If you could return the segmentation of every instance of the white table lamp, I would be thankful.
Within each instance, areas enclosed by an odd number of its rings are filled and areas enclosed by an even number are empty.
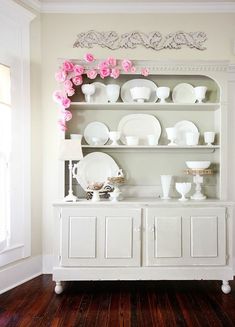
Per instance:
[[[73,166],[72,164],[72,160],[76,160],[77,161],[83,158],[83,155],[81,145],[81,140],[77,139],[63,139],[60,144],[59,157],[60,160],[69,161],[69,191],[68,195],[64,197],[64,201],[69,202],[75,202],[78,198],[73,194],[72,185],[72,170]]]

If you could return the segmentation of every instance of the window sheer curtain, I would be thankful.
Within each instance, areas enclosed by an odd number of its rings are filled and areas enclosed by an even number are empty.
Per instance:
[[[9,222],[9,172],[8,165],[11,149],[11,100],[10,93],[11,95],[10,80],[10,68],[4,65],[0,64],[0,123],[1,121],[0,130],[0,252],[6,248],[8,244],[9,233],[10,229]]]

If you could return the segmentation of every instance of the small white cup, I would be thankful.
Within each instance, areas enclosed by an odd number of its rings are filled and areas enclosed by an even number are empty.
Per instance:
[[[83,135],[81,134],[70,134],[70,139],[82,140]]]
[[[202,103],[202,101],[205,97],[207,89],[207,87],[205,86],[197,86],[199,87],[195,87],[194,90],[195,95],[198,102],[198,103]]]
[[[207,146],[212,146],[213,141],[214,143],[215,137],[215,132],[204,132],[204,140],[206,144],[207,142]]]
[[[127,145],[131,146],[135,146],[139,144],[139,138],[136,136],[126,136],[125,139],[126,137],[126,141]]]
[[[194,132],[187,132],[186,135],[186,144],[190,146],[194,146],[198,145],[200,133]]]
[[[114,103],[118,100],[120,91],[120,86],[115,84],[110,84],[106,86],[106,92],[108,100],[110,103]]]
[[[159,97],[161,101],[159,102],[162,103],[166,103],[165,99],[169,97],[170,93],[170,88],[168,87],[164,87],[164,86],[162,87],[158,87],[156,92],[158,99]]]
[[[150,134],[148,135],[147,136],[148,145],[150,146],[153,146],[158,144],[158,140],[157,136],[153,134]]]
[[[172,141],[167,145],[172,146],[177,146],[177,143],[176,145],[175,141],[177,137],[177,131],[175,127],[168,127],[170,128],[166,128],[166,131],[168,140]]]

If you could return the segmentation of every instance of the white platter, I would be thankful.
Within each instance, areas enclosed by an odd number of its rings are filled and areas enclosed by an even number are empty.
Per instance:
[[[109,139],[109,130],[107,126],[104,123],[95,121],[90,123],[86,126],[86,127],[84,131],[84,137],[86,141],[89,145],[95,145],[100,146],[106,144]],[[93,138],[97,138],[98,139],[97,141],[93,140]]]
[[[120,121],[118,127],[118,131],[121,132],[121,139],[122,143],[126,144],[126,140],[125,137],[128,136],[135,136],[139,137],[139,145],[148,145],[147,136],[148,135],[152,134],[156,136],[158,140],[159,140],[161,133],[161,126],[158,120],[155,116],[147,114],[131,114],[123,117]]]
[[[100,82],[95,82],[91,84],[94,85],[95,85],[95,92],[94,94],[90,96],[90,102],[93,103],[108,103],[108,100],[106,90],[106,85]],[[86,101],[87,101],[87,97],[85,96]]]
[[[157,86],[155,83],[149,80],[145,79],[133,79],[129,81],[125,82],[121,88],[121,98],[123,102],[131,103],[135,102],[132,98],[130,91],[130,89],[134,88],[135,87],[149,87],[151,90],[150,97],[148,101],[146,102],[156,102],[158,98],[156,94]]]
[[[181,146],[185,146],[187,145],[186,140],[186,133],[191,132],[195,132],[195,133],[199,132],[198,129],[195,124],[190,121],[183,120],[176,123],[174,127],[175,127],[177,132],[177,136],[176,141],[177,145]]]
[[[77,173],[76,178],[78,182],[84,190],[87,190],[89,184],[93,182],[106,182],[109,177],[117,176],[119,170],[118,166],[111,156],[104,153],[98,152],[94,152],[87,155],[81,160],[77,164]]]
[[[185,83],[181,83],[177,85],[176,85],[172,93],[172,99],[174,103],[194,103],[196,102],[196,98],[194,90],[194,88],[191,84]]]

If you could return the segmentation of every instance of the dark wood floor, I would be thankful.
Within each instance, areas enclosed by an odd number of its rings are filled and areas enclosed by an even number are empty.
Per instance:
[[[62,295],[54,295],[54,284],[51,279],[51,275],[45,275],[36,278],[12,290],[0,295],[0,327],[13,327],[18,326],[29,327],[66,326],[104,327],[129,326],[134,327],[143,326],[148,327],[155,326],[159,327],[164,326],[172,327],[177,326],[198,326],[202,327],[235,326],[235,281],[231,282],[232,292],[228,295],[223,294],[220,289],[221,283],[216,281],[176,281],[118,282],[70,282],[66,284],[66,289]]]

